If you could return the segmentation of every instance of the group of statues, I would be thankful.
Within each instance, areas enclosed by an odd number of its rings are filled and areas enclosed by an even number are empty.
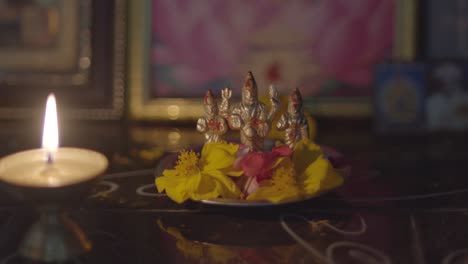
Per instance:
[[[254,151],[263,151],[264,139],[269,132],[272,126],[272,122],[276,115],[280,105],[277,89],[270,85],[269,94],[271,105],[269,112],[266,106],[258,100],[258,88],[252,72],[248,71],[247,75],[242,88],[241,102],[231,105],[230,101],[233,91],[229,88],[224,88],[221,93],[222,97],[219,107],[216,99],[211,90],[208,90],[204,98],[204,104],[205,116],[198,119],[197,126],[197,130],[205,135],[206,142],[217,142],[221,141],[224,134],[230,129],[240,131],[240,142]],[[302,108],[302,97],[300,92],[296,87],[289,97],[287,111],[281,115],[275,127],[281,131],[285,131],[285,136],[284,141],[289,147],[293,148],[296,142],[309,136],[308,124]]]

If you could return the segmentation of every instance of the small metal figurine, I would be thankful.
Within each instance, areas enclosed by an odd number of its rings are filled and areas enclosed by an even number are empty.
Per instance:
[[[283,113],[280,118],[276,125],[277,129],[281,131],[285,130],[285,142],[289,147],[293,149],[296,143],[302,139],[309,138],[309,130],[308,123],[303,111],[302,106],[302,95],[297,87],[290,95],[287,108],[287,112]]]
[[[232,95],[232,90],[228,87],[224,87],[226,88],[222,89],[221,94],[222,99],[221,102],[219,109],[220,114],[225,120],[229,120],[230,114],[230,101],[229,101]]]
[[[197,124],[197,131],[204,133],[206,143],[213,142],[220,142],[222,139],[222,135],[226,133],[228,127],[226,121],[222,116],[218,115],[218,109],[216,100],[213,95],[210,89],[206,93],[204,100],[204,104],[205,116],[198,119]]]
[[[268,115],[268,120],[270,121],[270,125],[273,120],[279,108],[280,102],[277,89],[272,85],[270,85],[269,90],[269,92],[271,107],[270,111]]]
[[[220,111],[221,115],[228,120],[230,128],[234,130],[240,130],[240,142],[254,151],[260,151],[263,149],[264,139],[267,135],[270,129],[270,124],[278,109],[279,104],[278,93],[274,87],[270,87],[270,101],[272,102],[272,106],[270,112],[267,112],[266,106],[258,100],[257,85],[252,72],[248,71],[242,90],[242,97],[241,102],[230,108],[229,102],[232,92],[230,88],[224,88],[222,91],[222,99]]]

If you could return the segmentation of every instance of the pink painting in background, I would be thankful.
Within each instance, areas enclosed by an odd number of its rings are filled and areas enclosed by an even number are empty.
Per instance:
[[[152,0],[152,44],[151,49],[152,95],[159,97],[201,97],[207,88],[219,90],[226,86],[230,86],[236,91],[248,70],[252,70],[261,89],[265,92],[268,84],[273,83],[285,93],[295,86],[299,86],[305,95],[346,97],[369,96],[371,92],[370,84],[374,65],[390,57],[393,38],[394,4],[393,0],[293,0],[289,1],[271,0],[234,0],[222,1],[212,0],[198,1],[176,0]]]

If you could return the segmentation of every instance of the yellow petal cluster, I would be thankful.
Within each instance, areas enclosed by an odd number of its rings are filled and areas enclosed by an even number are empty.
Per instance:
[[[284,202],[290,200],[295,200],[313,197],[334,188],[340,186],[343,182],[343,177],[339,171],[333,168],[330,162],[325,157],[320,147],[309,140],[305,139],[297,143],[293,151],[292,162],[283,162],[274,172],[271,180],[264,181],[257,190],[248,196],[247,199],[252,200],[267,200],[273,202]]]
[[[208,143],[204,145],[200,157],[194,151],[181,151],[174,169],[167,169],[163,171],[163,175],[156,178],[155,183],[159,192],[165,191],[170,198],[178,203],[182,203],[188,199],[197,200],[208,199],[220,197],[234,199],[239,198],[241,193],[238,187],[229,176],[241,176],[243,171],[235,170],[232,166],[236,158],[238,145],[222,142],[220,143]]]
[[[263,181],[258,189],[247,197],[248,200],[268,200],[272,202],[282,202],[290,200],[297,200],[301,198],[301,191],[298,186],[296,179],[295,172],[291,162],[283,162],[273,173],[271,180],[267,180]]]

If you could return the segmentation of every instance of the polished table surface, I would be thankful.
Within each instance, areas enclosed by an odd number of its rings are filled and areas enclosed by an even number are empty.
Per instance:
[[[372,132],[372,125],[365,123],[323,121],[319,126],[317,142],[335,148],[344,154],[352,167],[352,172],[343,187],[315,199],[287,205],[256,208],[235,208],[191,202],[178,205],[163,194],[157,194],[153,183],[155,176],[164,168],[164,159],[182,148],[188,148],[202,144],[202,137],[189,126],[175,125],[134,124],[123,122],[81,122],[67,121],[61,123],[61,141],[64,146],[91,148],[102,152],[112,161],[108,172],[79,206],[70,207],[67,212],[86,232],[94,244],[90,254],[74,259],[69,263],[417,263],[468,263],[468,181],[465,169],[468,159],[467,142],[463,133],[411,134],[378,135]],[[3,192],[0,196],[0,263],[26,263],[15,252],[24,233],[37,216],[29,206],[13,199]],[[0,154],[4,155],[39,146],[41,124],[23,121],[19,122],[5,122],[0,124]]]

